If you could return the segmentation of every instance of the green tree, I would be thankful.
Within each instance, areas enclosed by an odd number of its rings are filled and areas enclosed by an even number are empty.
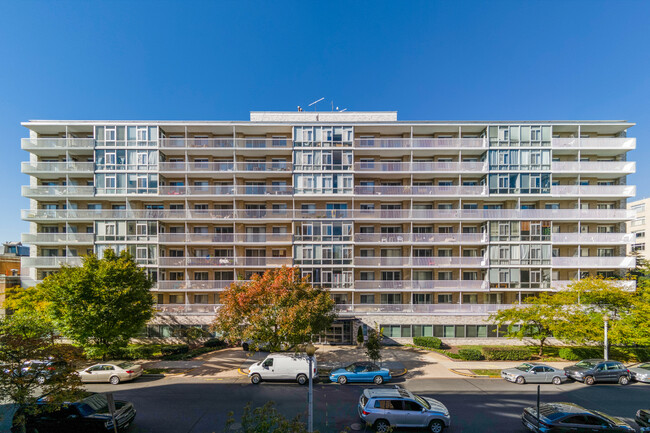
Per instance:
[[[63,266],[60,271],[46,278],[38,287],[46,303],[45,310],[59,331],[65,336],[85,348],[92,348],[101,354],[104,360],[110,348],[124,347],[154,315],[154,300],[150,291],[152,284],[144,269],[139,267],[128,253],[124,251],[118,256],[110,249],[105,251],[103,260],[93,255],[84,257],[82,265],[77,267]]]
[[[305,343],[311,340],[312,336],[320,334],[329,328],[336,316],[335,305],[328,292],[322,289],[313,287],[305,278],[301,278],[299,269],[283,267],[266,271],[262,276],[255,274],[249,282],[231,284],[220,296],[222,306],[218,312],[212,327],[229,341],[244,340],[252,340],[255,346],[264,343],[269,345],[270,350],[278,350],[283,342],[293,345]]]
[[[284,417],[276,408],[273,401],[268,401],[264,406],[251,409],[251,404],[249,403],[245,406],[241,421],[241,428],[236,428],[236,421],[232,412],[229,413],[224,432],[236,431],[242,433],[306,433],[307,429],[304,423],[300,421],[299,415],[290,420]]]
[[[180,339],[186,343],[190,348],[194,348],[199,345],[197,343],[203,339],[209,338],[212,335],[208,332],[200,327],[192,326],[190,327],[185,327],[175,328],[172,333],[173,336]]]
[[[383,329],[378,329],[368,328],[368,340],[366,341],[365,350],[366,355],[371,361],[376,362],[380,362],[382,358],[381,350],[382,346],[383,333]]]
[[[75,399],[81,393],[81,383],[79,377],[75,372],[74,365],[81,355],[73,346],[55,343],[53,327],[38,315],[26,313],[16,314],[0,320],[0,387],[0,395],[24,409],[17,412],[14,422],[25,430],[25,416],[50,409],[51,405],[35,405],[40,395],[47,394],[48,400],[52,405]],[[45,381],[47,370],[45,365],[35,364],[30,372],[23,370],[26,361],[39,360],[64,361],[66,366],[58,369],[57,374],[51,375]]]
[[[362,326],[359,326],[357,332],[357,343],[358,345],[362,345],[364,341],[363,328]]]
[[[545,343],[553,334],[553,328],[558,318],[558,305],[551,294],[544,292],[537,297],[531,297],[526,300],[526,305],[515,305],[510,308],[502,310],[490,316],[490,321],[500,326],[507,326],[507,337],[520,339],[529,338],[538,341],[538,355],[542,356]]]

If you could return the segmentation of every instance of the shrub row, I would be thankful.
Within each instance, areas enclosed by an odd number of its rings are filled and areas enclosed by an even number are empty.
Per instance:
[[[413,337],[413,341],[416,346],[418,346],[435,349],[440,349],[442,342],[439,338],[435,337]]]
[[[472,361],[477,360],[481,360],[483,359],[483,355],[480,350],[474,349],[459,349],[458,354],[460,358],[460,359],[465,360]]]
[[[209,348],[216,348],[225,347],[226,345],[225,341],[222,340],[217,338],[213,338],[204,342],[203,346]]]
[[[531,359],[532,355],[529,349],[525,347],[482,347],[482,353],[487,360],[505,360],[510,361],[527,360]]]
[[[610,358],[613,359],[624,362],[645,362],[650,361],[650,348],[638,347],[631,348],[613,347],[610,350]],[[577,361],[582,359],[597,358],[603,358],[603,347],[561,347],[558,354],[560,358],[572,361]]]
[[[186,344],[170,344],[168,345],[163,345],[160,349],[163,356],[174,355],[184,354],[189,352],[189,346]]]

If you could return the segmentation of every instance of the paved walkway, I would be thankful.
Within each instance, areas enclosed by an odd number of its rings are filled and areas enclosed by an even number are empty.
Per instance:
[[[457,378],[462,377],[451,370],[494,369],[512,368],[522,363],[519,361],[460,361],[452,360],[441,354],[431,351],[407,347],[386,347],[381,350],[382,356],[381,366],[390,369],[393,375],[399,375],[406,369],[408,378]],[[192,377],[206,377],[227,378],[242,377],[250,365],[264,359],[268,352],[246,352],[239,348],[229,348],[202,355],[190,361],[159,361],[146,364],[146,368],[170,368],[185,376]],[[335,346],[323,345],[317,347],[316,355],[319,370],[324,371],[348,365],[353,362],[368,360],[363,349],[352,346]],[[550,362],[547,364],[559,368],[574,364],[571,362]]]

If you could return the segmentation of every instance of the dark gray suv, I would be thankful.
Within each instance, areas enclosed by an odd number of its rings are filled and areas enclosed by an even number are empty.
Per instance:
[[[627,368],[621,363],[617,361],[608,361],[601,359],[587,359],[579,362],[573,366],[565,367],[564,369],[567,376],[577,381],[581,381],[588,385],[592,385],[598,382],[617,382],[623,385],[627,385],[631,378],[631,374]]]

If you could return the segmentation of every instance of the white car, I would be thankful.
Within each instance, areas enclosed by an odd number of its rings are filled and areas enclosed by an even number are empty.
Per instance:
[[[248,376],[253,384],[258,384],[263,380],[272,380],[295,381],[302,385],[307,383],[309,375],[309,357],[303,354],[270,353],[264,361],[258,362],[250,366]],[[316,358],[314,356],[312,364],[312,378],[318,378]]]
[[[82,382],[107,382],[116,385],[123,381],[127,381],[132,380],[142,375],[143,369],[141,365],[133,364],[126,362],[121,362],[119,363],[103,363],[94,365],[78,372]]]

